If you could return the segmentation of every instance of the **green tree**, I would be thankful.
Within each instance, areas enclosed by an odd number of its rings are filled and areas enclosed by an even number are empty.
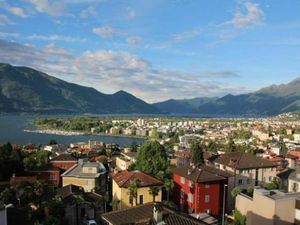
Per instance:
[[[192,140],[191,149],[191,154],[192,152],[191,158],[192,162],[196,165],[200,165],[204,163],[203,152],[203,146],[198,142],[194,140],[193,142]]]
[[[155,140],[159,139],[159,134],[157,130],[157,128],[153,128],[151,134],[151,138]]]
[[[236,146],[234,142],[232,137],[230,137],[228,142],[225,148],[225,151],[228,152],[235,152],[236,150]]]
[[[240,186],[236,186],[233,190],[232,188],[231,195],[231,196],[235,198],[236,196],[242,192],[242,188]]]
[[[19,201],[17,201],[16,193],[16,189],[13,187],[9,187],[5,189],[0,193],[0,197],[1,201],[2,201],[6,204],[11,204],[9,203],[15,204]]]
[[[151,186],[149,189],[149,194],[152,195],[153,199],[153,202],[155,202],[156,195],[157,196],[158,196],[160,189],[159,187],[155,186]]]
[[[166,178],[164,181],[164,182],[163,186],[167,193],[167,201],[169,202],[170,197],[170,193],[173,189],[174,187],[174,183],[173,179]]]
[[[246,216],[242,215],[240,211],[236,210],[235,209],[234,216],[234,225],[246,225]]]
[[[137,169],[143,172],[156,176],[160,171],[164,172],[168,170],[169,164],[166,151],[164,147],[165,146],[160,145],[160,143],[156,141],[147,141],[146,143],[139,148],[137,156],[136,165],[136,169]]]
[[[138,190],[141,182],[142,181],[138,179],[134,179],[133,184],[128,187],[130,188],[128,188],[131,201],[131,206],[133,206],[133,199],[135,199],[135,205],[138,205]]]

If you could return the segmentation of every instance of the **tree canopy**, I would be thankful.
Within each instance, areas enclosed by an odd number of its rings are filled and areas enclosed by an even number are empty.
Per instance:
[[[136,169],[137,169],[143,172],[156,176],[161,172],[164,172],[168,171],[169,164],[166,151],[164,147],[159,142],[155,141],[151,140],[153,141],[148,141],[143,145],[139,148],[136,163]]]
[[[193,163],[196,165],[200,165],[204,163],[203,152],[203,147],[201,143],[197,141],[193,141],[191,145],[191,150],[192,154],[191,158]]]

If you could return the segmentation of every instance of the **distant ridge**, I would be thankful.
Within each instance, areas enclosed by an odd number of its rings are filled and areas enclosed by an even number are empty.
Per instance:
[[[160,110],[149,104],[124,91],[120,91],[110,95],[108,94],[104,94],[92,88],[82,86],[64,81],[33,69],[26,67],[16,67],[8,64],[0,63],[0,112],[9,113],[21,112],[36,113],[73,113],[124,114],[130,113],[147,114],[161,113]]]
[[[198,104],[191,104],[190,102],[196,99],[204,99],[200,98],[179,100],[170,100],[153,104],[155,106],[162,111],[176,114],[185,111],[185,113],[193,113],[204,115],[226,115],[255,116],[261,116],[276,115],[281,113],[297,111],[300,110],[300,78],[298,78],[286,84],[268,86],[250,94],[233,95],[229,94],[220,98],[206,98],[205,101],[198,101]]]

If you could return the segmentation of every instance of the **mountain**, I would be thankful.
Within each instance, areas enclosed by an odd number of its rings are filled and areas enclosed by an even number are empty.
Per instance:
[[[218,98],[210,98],[205,97],[201,98],[185,99],[178,100],[172,99],[162,102],[152,104],[161,111],[166,113],[181,114],[195,114],[199,113],[198,109],[201,105],[206,104],[206,103],[215,101]]]
[[[124,113],[140,113],[144,114],[161,113],[158,109],[147,103],[124,91],[120,91],[110,95],[108,94],[104,94],[92,88],[82,86],[64,81],[27,67],[17,67],[6,64],[0,63],[0,112],[4,112],[8,113],[15,112],[59,113],[109,113],[113,114]]]
[[[288,83],[279,85],[273,85],[248,94],[234,95],[230,94],[217,99],[213,98],[209,98],[204,101],[200,101],[198,105],[194,105],[192,113],[196,112],[197,114],[206,115],[226,115],[231,116],[235,115],[252,116],[275,115],[286,112],[296,111],[300,109],[300,77]],[[182,103],[184,108],[190,107],[189,100],[172,100],[171,107],[169,101],[157,103],[154,105],[165,112],[178,113],[178,108],[175,107],[180,105]]]

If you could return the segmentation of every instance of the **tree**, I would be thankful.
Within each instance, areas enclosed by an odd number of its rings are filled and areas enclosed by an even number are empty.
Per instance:
[[[149,194],[152,195],[153,199],[153,202],[155,202],[155,197],[158,196],[160,189],[159,187],[155,186],[151,186],[149,189]]]
[[[242,188],[239,186],[235,187],[233,190],[232,188],[231,195],[231,196],[235,198],[236,196],[242,192]]]
[[[73,195],[72,202],[74,206],[75,204],[76,212],[76,225],[79,225],[79,214],[78,212],[80,204],[81,206],[84,202],[84,200],[82,196],[80,195]]]
[[[210,139],[207,146],[208,150],[208,151],[213,152],[217,152],[218,150],[218,146],[216,142],[211,140]]]
[[[196,165],[200,165],[204,163],[203,152],[203,147],[199,142],[195,141],[193,141],[191,145],[191,151],[192,155],[191,158],[192,162]]]
[[[159,139],[159,132],[158,134],[157,128],[153,128],[151,132],[151,138],[156,140]]]
[[[139,204],[138,203],[138,189],[140,185],[141,181],[141,180],[135,178],[133,181],[133,184],[128,187],[130,188],[128,188],[131,201],[131,206],[133,206],[133,199],[135,199],[135,205]]]
[[[5,203],[3,204],[11,204],[9,203],[15,204],[17,203],[16,190],[16,189],[12,187],[8,187],[2,191],[0,195],[0,199]]]
[[[53,139],[51,139],[48,144],[49,145],[56,145],[57,143],[57,141]]]
[[[170,195],[170,191],[173,190],[174,186],[174,184],[173,179],[168,179],[168,178],[164,180],[164,182],[163,186],[167,193],[167,201],[169,202]]]
[[[288,149],[285,143],[286,142],[280,141],[279,145],[280,147],[280,154],[283,154],[281,155],[286,156],[288,152]]]
[[[236,146],[234,142],[232,137],[230,137],[228,143],[225,148],[225,151],[228,152],[235,152],[236,150]]]
[[[136,169],[137,169],[143,172],[156,176],[160,171],[164,172],[168,170],[169,164],[166,151],[165,148],[156,141],[147,141],[146,143],[139,148],[137,156],[136,165]]]
[[[246,216],[242,215],[240,211],[236,210],[235,209],[234,216],[234,225],[246,225]]]

